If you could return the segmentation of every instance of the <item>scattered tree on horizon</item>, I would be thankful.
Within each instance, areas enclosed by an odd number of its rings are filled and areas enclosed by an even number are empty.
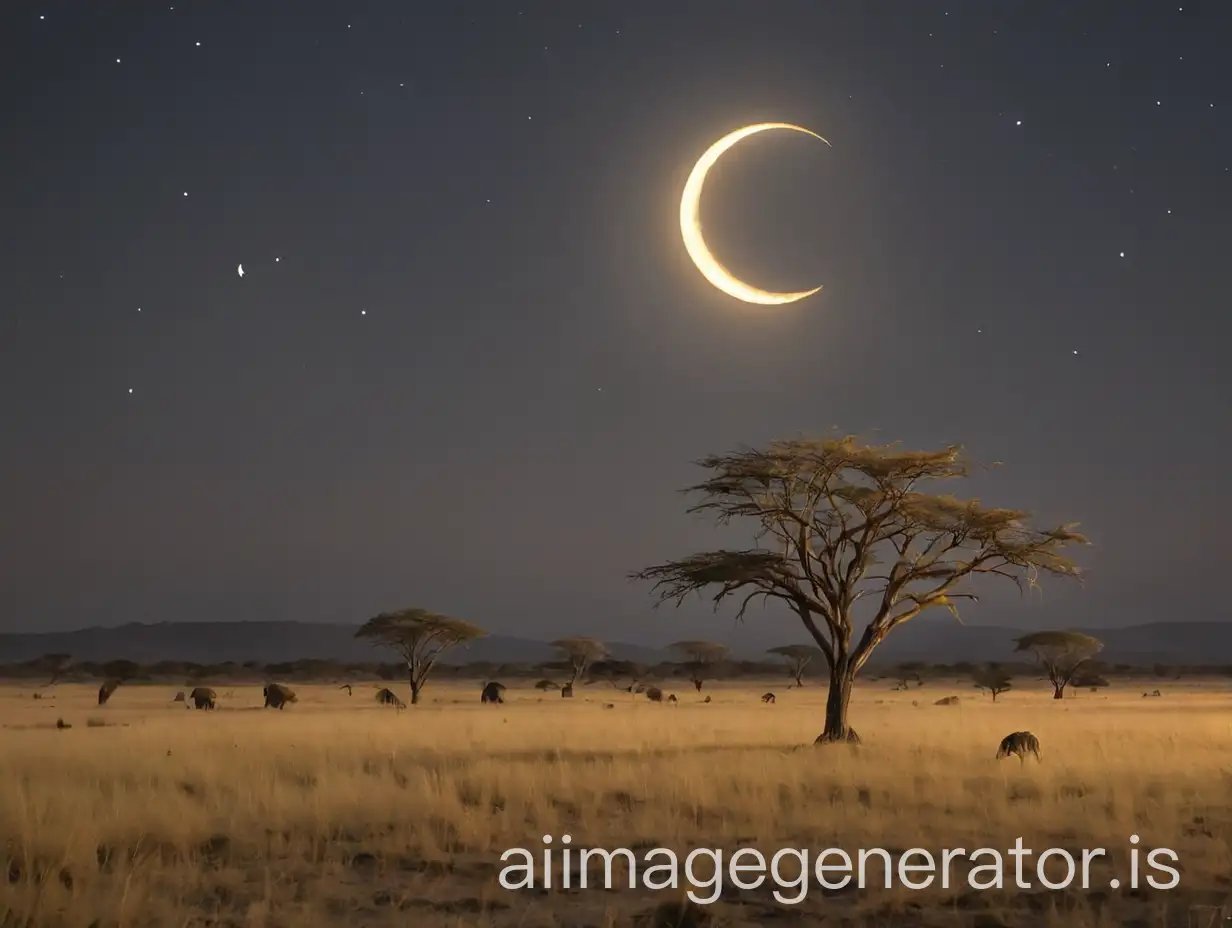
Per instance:
[[[602,680],[611,684],[614,688],[633,693],[650,672],[646,665],[632,661],[609,659],[603,659],[591,664],[587,684]],[[628,684],[620,685],[622,680],[628,680]]]
[[[1103,649],[1103,643],[1094,637],[1075,631],[1048,630],[1029,634],[1016,639],[1015,653],[1024,652],[1030,654],[1042,669],[1054,687],[1054,699],[1062,699],[1066,686],[1070,685],[1082,666]]]
[[[827,660],[830,676],[824,726],[817,743],[860,740],[847,721],[855,677],[879,643],[894,629],[931,608],[946,607],[958,615],[955,600],[977,598],[961,590],[967,581],[983,575],[1006,577],[1022,588],[1034,586],[1041,572],[1078,578],[1080,570],[1060,552],[1068,546],[1087,543],[1071,524],[1044,531],[1029,527],[1027,512],[983,506],[979,501],[921,492],[925,482],[966,477],[969,469],[957,445],[934,451],[903,451],[895,445],[870,446],[849,438],[797,439],[705,458],[698,463],[711,475],[687,490],[702,496],[688,511],[711,513],[722,526],[744,518],[755,524],[754,539],[766,547],[708,551],[643,569],[631,577],[652,582],[660,603],[674,601],[678,607],[689,595],[711,589],[715,609],[730,597],[738,597],[737,620],[743,618],[752,599],[782,601],[797,615]],[[868,599],[873,616],[856,639],[855,606]]]
[[[51,653],[45,654],[31,662],[31,667],[41,672],[48,674],[49,678],[46,686],[54,685],[59,679],[71,666],[72,656],[66,653]]]
[[[391,648],[401,656],[406,665],[411,694],[411,705],[418,704],[422,688],[441,654],[449,648],[486,636],[487,632],[470,623],[420,608],[411,608],[396,612],[382,613],[368,620],[356,633],[355,637]]]
[[[585,637],[567,637],[552,641],[552,646],[563,652],[569,663],[570,680],[561,688],[562,695],[572,696],[574,686],[592,664],[607,657],[608,653],[606,646],[596,639]]]
[[[820,649],[810,645],[794,644],[768,649],[767,653],[778,655],[786,659],[788,671],[798,687],[804,687],[803,675],[806,668],[815,658],[822,656]]]
[[[1008,672],[995,663],[991,663],[986,666],[977,668],[971,673],[976,688],[991,694],[992,701],[996,702],[998,695],[1012,689],[1012,677]]]
[[[669,645],[669,649],[676,650],[689,658],[682,666],[687,673],[697,692],[701,692],[706,679],[713,678],[715,668],[727,658],[729,651],[726,645],[704,640],[684,640]]]

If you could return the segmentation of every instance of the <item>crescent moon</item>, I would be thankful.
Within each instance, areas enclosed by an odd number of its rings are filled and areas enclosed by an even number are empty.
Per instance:
[[[700,212],[700,199],[707,174],[723,153],[748,136],[771,129],[782,129],[800,132],[814,137],[830,145],[828,141],[809,129],[792,124],[771,122],[751,125],[733,131],[717,141],[702,155],[692,170],[685,185],[680,206],[680,222],[682,238],[690,258],[704,277],[719,290],[737,299],[753,304],[770,305],[791,303],[820,292],[822,287],[796,292],[773,292],[760,289],[741,281],[716,259],[707,246],[701,231]]]

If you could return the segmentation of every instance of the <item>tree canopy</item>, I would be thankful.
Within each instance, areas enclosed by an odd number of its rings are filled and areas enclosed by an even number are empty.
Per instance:
[[[989,693],[994,703],[1000,694],[1012,689],[1012,678],[1010,674],[996,664],[989,665],[977,668],[972,672],[972,677],[975,687]]]
[[[944,607],[958,615],[957,601],[977,598],[965,589],[969,581],[982,576],[1000,576],[1024,589],[1036,584],[1042,573],[1078,578],[1080,569],[1063,554],[1066,547],[1087,543],[1071,523],[1044,530],[1032,527],[1025,511],[985,506],[978,500],[925,492],[926,484],[966,477],[970,470],[957,445],[929,451],[907,451],[896,445],[871,446],[850,437],[788,440],[707,457],[697,463],[710,475],[685,491],[701,497],[688,511],[710,514],[722,526],[741,520],[752,525],[755,547],[707,551],[648,567],[631,576],[651,582],[660,602],[680,604],[691,594],[709,591],[715,607],[732,598],[742,619],[752,601],[777,601],[796,613],[832,671],[824,731],[818,741],[857,740],[846,721],[850,692],[856,674],[886,635],[930,608]],[[867,605],[872,616],[857,636],[856,605]]]
[[[766,652],[785,658],[789,672],[798,686],[804,686],[803,675],[805,670],[812,661],[822,655],[820,649],[814,646],[801,644],[793,644],[771,648]]]
[[[1103,644],[1098,638],[1076,631],[1047,630],[1029,634],[1016,639],[1015,653],[1024,652],[1030,654],[1041,667],[1054,687],[1054,699],[1063,699],[1064,689],[1072,682],[1084,664],[1102,650]]]
[[[471,623],[420,608],[410,608],[399,611],[383,613],[368,620],[356,633],[356,638],[366,639],[396,651],[406,663],[411,691],[411,703],[417,705],[422,687],[441,654],[449,648],[486,636],[487,632]]]
[[[682,640],[669,645],[670,649],[680,652],[688,658],[682,665],[687,672],[691,681],[698,692],[702,690],[705,680],[712,676],[715,668],[727,658],[729,651],[728,647],[719,643],[703,640]]]
[[[572,676],[566,687],[571,691],[572,687],[586,672],[590,665],[607,657],[608,653],[606,646],[601,642],[593,638],[583,637],[567,637],[553,641],[552,646],[562,651],[568,659]]]

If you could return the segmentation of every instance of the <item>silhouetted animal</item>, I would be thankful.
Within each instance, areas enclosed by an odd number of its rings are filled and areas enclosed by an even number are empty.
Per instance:
[[[483,689],[481,695],[481,703],[486,704],[499,704],[504,702],[503,695],[506,688],[498,682],[493,681],[486,684]]]
[[[703,701],[705,704],[709,704],[711,701],[711,696],[707,695]]]
[[[38,693],[34,693],[32,697],[33,699],[37,700],[41,700],[42,698],[42,694]]]
[[[178,691],[173,699],[173,702],[182,703],[186,702],[186,697],[184,691]]]
[[[615,708],[614,704],[612,703],[605,703],[603,706],[604,709],[611,709]]]
[[[376,695],[376,701],[382,705],[392,706],[399,710],[406,708],[406,704],[394,693],[389,688],[380,688]]]
[[[279,683],[270,683],[264,687],[264,707],[282,710],[286,704],[298,702],[298,698],[291,688]]]
[[[957,705],[960,701],[958,696],[951,695],[942,698],[936,701],[933,705],[946,706]]]
[[[655,702],[661,702],[663,699],[663,693],[659,688],[651,686],[645,689],[645,694],[648,700]]]
[[[215,710],[217,695],[213,689],[206,687],[196,687],[190,692],[189,696],[195,708],[201,710]]]
[[[347,692],[348,696],[352,696],[352,686],[349,684],[344,684],[339,687]]]
[[[562,685],[561,690],[561,694],[562,698],[572,698],[574,694],[573,687],[573,683]]]
[[[772,704],[776,702],[775,694],[771,692],[766,692],[761,698],[761,702],[768,704]]]
[[[103,683],[98,692],[98,705],[102,706],[106,704],[112,695],[120,685],[120,680],[110,679]]]
[[[1144,698],[1161,697],[1161,692],[1157,689],[1150,693],[1143,692],[1142,696]]]
[[[62,718],[58,718],[56,724],[56,729],[69,729],[72,727],[70,723],[66,723]]]
[[[667,703],[675,704],[678,702],[677,698],[675,694],[670,694],[667,699]]]
[[[1033,754],[1037,761],[1041,761],[1039,740],[1030,731],[1019,731],[1007,735],[1000,743],[996,756],[998,760],[1014,755],[1018,756],[1021,762],[1025,762],[1028,754]]]

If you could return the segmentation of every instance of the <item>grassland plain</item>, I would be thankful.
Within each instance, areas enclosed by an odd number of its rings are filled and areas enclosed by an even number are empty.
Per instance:
[[[701,912],[713,925],[1120,926],[1188,925],[1192,905],[1223,904],[1232,893],[1232,693],[1213,685],[1169,683],[1161,698],[1142,699],[1157,680],[1054,700],[1045,689],[1029,685],[992,701],[958,680],[893,693],[886,682],[859,683],[851,712],[864,746],[814,748],[825,695],[820,685],[787,691],[784,680],[707,686],[712,702],[678,685],[679,705],[655,704],[605,685],[586,687],[571,701],[511,683],[505,705],[480,706],[478,682],[429,684],[422,705],[401,712],[375,703],[376,684],[296,686],[301,700],[284,711],[263,710],[260,687],[218,685],[218,711],[190,711],[172,700],[175,686],[126,685],[101,709],[93,685],[0,685],[0,832],[8,878],[0,883],[0,925],[91,926],[621,926],[670,924],[651,913],[684,891],[628,889],[618,866],[616,890],[591,888],[505,890],[497,881],[502,850],[516,846],[541,851],[543,835],[572,835],[573,847],[676,848],[757,846],[768,858],[780,848],[930,848],[1011,848],[1019,835],[1027,848],[1108,849],[1092,866],[1093,889],[1017,890],[1008,856],[1006,890],[973,891],[959,875],[948,889],[866,888],[824,892],[812,879],[806,900],[791,906],[775,901],[771,884],[747,891],[730,886]],[[1140,835],[1142,850],[1166,846],[1179,854],[1180,885],[1176,889],[1128,888],[1129,835]],[[1043,763],[994,760],[1001,737],[1028,728],[1043,742]],[[775,705],[758,700],[768,688],[778,695]],[[934,704],[951,693],[961,697],[957,705]]]

